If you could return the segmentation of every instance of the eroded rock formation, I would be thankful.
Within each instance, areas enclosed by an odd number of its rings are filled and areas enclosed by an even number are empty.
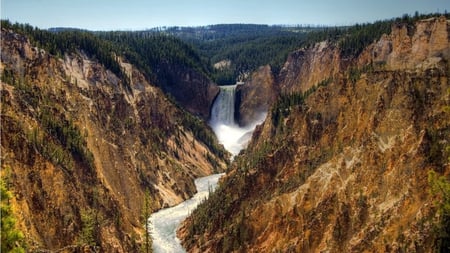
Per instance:
[[[246,126],[262,119],[262,116],[266,114],[270,106],[277,96],[277,92],[272,72],[270,66],[259,67],[261,68],[254,72],[246,83],[237,87],[237,110],[238,114],[237,117],[239,125]]]

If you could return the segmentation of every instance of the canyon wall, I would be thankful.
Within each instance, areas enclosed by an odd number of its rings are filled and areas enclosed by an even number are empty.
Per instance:
[[[215,98],[219,92],[219,87],[214,83],[204,74],[184,66],[175,64],[162,64],[159,70],[165,79],[158,84],[162,88],[165,93],[169,94],[185,109],[193,114],[201,117],[205,120],[208,120],[210,116],[210,108],[211,108]]]
[[[173,104],[160,89],[149,83],[142,73],[124,59],[117,59],[131,80],[129,87],[119,78],[96,60],[88,57],[82,51],[58,57],[32,45],[27,38],[11,30],[1,29],[1,70],[2,74],[1,91],[1,156],[2,176],[15,196],[12,202],[13,209],[30,251],[56,251],[62,249],[68,252],[89,248],[106,252],[137,252],[141,246],[144,230],[143,208],[147,191],[152,211],[160,208],[174,205],[192,196],[195,192],[194,178],[221,171],[226,167],[227,153],[215,141],[212,131],[201,121]],[[192,110],[201,113],[201,108],[193,106]]]
[[[237,99],[236,108],[237,106],[237,113],[236,117],[240,126],[247,126],[262,119],[262,116],[266,114],[270,106],[274,101],[277,95],[277,91],[274,78],[270,66],[267,65],[260,68],[254,72],[246,83],[237,87],[236,95]]]
[[[450,139],[450,117],[444,108],[449,105],[450,50],[450,21],[440,17],[417,22],[413,27],[399,23],[393,24],[392,33],[383,36],[365,49],[357,58],[343,59],[337,46],[326,41],[292,53],[279,75],[281,95],[272,107],[266,121],[256,129],[252,140],[244,154],[235,158],[232,168],[216,192],[189,217],[179,232],[189,252],[432,252],[436,245],[440,216],[436,196],[432,194],[429,179],[433,171],[441,175],[449,175],[448,153],[445,149]]]

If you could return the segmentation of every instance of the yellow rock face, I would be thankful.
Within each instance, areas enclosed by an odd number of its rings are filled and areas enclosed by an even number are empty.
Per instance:
[[[224,249],[237,252],[396,252],[402,250],[409,252],[432,252],[434,239],[433,228],[437,216],[435,202],[429,192],[428,171],[434,170],[447,175],[450,171],[447,156],[441,152],[450,139],[450,117],[442,110],[449,102],[449,21],[440,17],[419,22],[408,32],[407,26],[394,26],[391,34],[384,36],[365,49],[358,59],[347,62],[338,55],[332,45],[320,43],[310,49],[297,51],[290,56],[282,72],[281,92],[304,91],[321,81],[331,77],[330,83],[311,94],[304,103],[289,107],[285,117],[277,121],[270,117],[255,131],[253,139],[244,155],[235,159],[233,170],[229,173],[217,195],[223,205],[216,213],[211,205],[206,234],[197,235],[198,240],[188,240],[190,226],[198,228],[202,215],[194,213],[184,228],[185,243],[191,251],[220,251]],[[347,66],[359,69],[361,74],[352,81]]]

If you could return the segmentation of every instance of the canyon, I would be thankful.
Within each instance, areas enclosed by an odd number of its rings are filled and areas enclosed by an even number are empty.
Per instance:
[[[444,225],[449,216],[442,208],[447,193],[435,193],[436,175],[447,183],[449,173],[450,107],[450,21],[446,15],[421,19],[398,19],[385,22],[391,27],[382,35],[369,34],[370,25],[353,28],[312,30],[290,42],[289,48],[301,40],[302,45],[287,55],[281,66],[262,65],[247,72],[234,66],[234,71],[245,78],[245,83],[232,86],[218,86],[212,81],[217,72],[210,72],[201,58],[190,45],[164,34],[152,36],[145,32],[109,34],[82,32],[76,33],[81,39],[64,52],[51,47],[64,43],[56,39],[71,35],[1,25],[1,179],[12,194],[9,202],[28,252],[140,252],[149,248],[148,219],[153,212],[152,223],[164,221],[164,208],[176,206],[196,195],[195,179],[225,172],[215,191],[191,213],[176,232],[187,252],[435,252],[448,231]],[[128,47],[133,42],[152,53],[149,66]],[[219,59],[224,70],[236,63],[232,60]],[[205,196],[208,183],[202,180],[199,196]],[[167,44],[171,45],[159,51],[153,48]],[[236,29],[222,25],[224,31]],[[356,35],[355,45],[349,42]]]

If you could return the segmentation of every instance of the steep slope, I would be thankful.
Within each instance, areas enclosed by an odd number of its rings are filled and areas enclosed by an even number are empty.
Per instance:
[[[297,92],[304,92],[318,83],[332,76],[336,75],[345,68],[346,62],[341,59],[340,50],[334,43],[324,41],[314,45],[312,48],[300,49],[290,54],[279,75],[280,83],[280,89],[284,92],[288,93]]]
[[[155,84],[159,86],[166,94],[170,94],[182,107],[195,115],[201,116],[203,119],[208,120],[211,107],[214,99],[219,91],[219,87],[208,78],[209,70],[196,51],[193,47],[177,38],[163,33],[153,33],[152,32],[113,32],[95,33],[101,38],[103,38],[115,44],[131,62],[143,71],[148,76],[154,79]]]
[[[203,74],[193,69],[175,63],[173,64],[162,64],[158,67],[159,75],[165,76],[165,80],[160,80],[159,84],[165,93],[172,95],[179,104],[184,108],[195,115],[201,116],[204,120],[208,120],[210,117],[210,109],[212,106],[215,98],[219,92],[219,87]]]
[[[116,58],[128,79],[120,78],[96,60],[79,51],[58,58],[39,48],[33,46],[25,36],[2,28],[1,35],[1,118],[2,180],[6,180],[14,194],[13,205],[20,229],[24,234],[30,251],[64,249],[69,252],[89,248],[107,252],[138,252],[144,234],[142,214],[145,192],[149,192],[152,210],[176,204],[195,193],[194,178],[224,170],[227,153],[217,143],[212,133],[203,122],[172,104],[158,87],[150,85],[142,73],[124,59]]]
[[[243,85],[239,85],[236,92],[237,102],[236,104],[237,110],[235,110],[237,113],[236,117],[240,126],[246,126],[261,119],[266,113],[276,97],[277,93],[273,76],[270,66],[261,67],[253,73],[247,82]]]
[[[217,191],[191,215],[179,233],[190,252],[231,252],[432,252],[438,235],[434,232],[440,217],[431,192],[428,177],[431,170],[448,176],[450,169],[444,149],[450,138],[450,118],[442,108],[449,105],[450,47],[450,21],[442,17],[419,21],[413,28],[404,24],[393,24],[391,35],[385,35],[368,47],[356,58],[343,58],[337,44],[323,42],[291,54],[279,77],[281,94],[266,121],[255,132],[251,143],[243,155],[236,158],[231,170]]]

